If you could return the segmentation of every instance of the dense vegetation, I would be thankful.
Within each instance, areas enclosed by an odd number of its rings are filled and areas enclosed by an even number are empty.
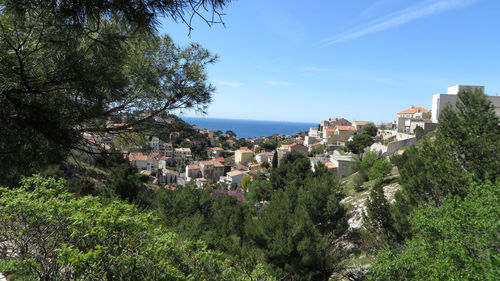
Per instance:
[[[389,204],[384,196],[380,186],[374,188],[371,193],[367,208],[368,220],[380,242],[379,248],[387,248],[380,252],[369,277],[374,280],[389,280],[393,279],[408,280],[495,280],[499,274],[499,229],[498,221],[500,206],[499,188],[500,130],[499,121],[490,102],[479,92],[461,92],[457,105],[457,112],[448,107],[440,116],[440,122],[435,137],[424,139],[401,155],[392,158],[399,170],[402,190],[396,193],[394,204]]]
[[[251,182],[246,177],[242,190],[229,190],[217,185],[202,189],[189,185],[172,190],[147,190],[142,177],[114,150],[97,156],[82,136],[84,132],[97,135],[120,133],[132,139],[143,138],[134,130],[168,139],[172,131],[179,131],[182,137],[200,141],[192,148],[196,157],[205,158],[206,138],[183,122],[168,114],[175,110],[206,108],[214,88],[207,82],[206,67],[217,59],[196,43],[182,49],[167,36],[160,36],[154,31],[160,15],[189,23],[189,13],[197,13],[200,7],[217,14],[229,0],[136,1],[127,0],[63,1],[41,0],[34,1],[0,0],[0,26],[2,31],[0,43],[0,183],[6,187],[0,187],[0,271],[34,280],[328,280],[334,272],[341,271],[346,252],[344,248],[348,234],[346,206],[340,203],[344,196],[341,184],[320,164],[311,169],[309,158],[297,153],[286,154],[279,162],[276,151],[270,170]],[[499,219],[500,126],[490,102],[479,92],[461,92],[456,112],[449,108],[443,111],[437,131],[389,160],[363,150],[373,142],[378,128],[369,124],[346,145],[352,152],[362,155],[352,166],[356,188],[368,181],[374,182],[366,203],[364,243],[375,250],[375,259],[368,270],[348,276],[352,279],[391,280],[495,280],[499,274]],[[60,170],[70,151],[75,151],[73,161],[77,162],[92,151],[96,166],[88,167],[93,172],[82,176]],[[392,164],[398,167],[400,188],[391,204],[384,194],[384,177],[393,170]],[[106,120],[139,111],[122,127],[107,127]],[[274,149],[279,144],[276,140],[258,143],[264,149]],[[157,115],[171,120],[168,126],[151,121]],[[234,147],[250,145],[245,139],[235,141]],[[223,148],[230,146],[221,136]],[[177,146],[189,145],[180,141]],[[63,176],[71,180],[55,179]]]

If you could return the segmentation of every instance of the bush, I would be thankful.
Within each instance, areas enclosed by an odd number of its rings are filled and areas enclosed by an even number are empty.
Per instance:
[[[374,163],[368,174],[369,179],[372,180],[376,179],[380,179],[387,175],[387,174],[391,172],[392,168],[392,166],[390,162],[388,162],[386,158],[381,158],[374,162]]]
[[[0,187],[0,241],[8,241],[13,250],[12,257],[16,259],[11,262],[20,272],[36,275],[41,280],[79,280],[84,279],[105,280],[242,280],[242,273],[230,266],[229,262],[220,254],[207,249],[204,243],[181,241],[176,235],[159,226],[158,218],[147,212],[140,212],[136,206],[120,201],[113,201],[107,204],[97,197],[88,196],[77,199],[65,190],[65,180],[45,179],[40,176],[34,176],[23,180],[20,188],[11,190]]]

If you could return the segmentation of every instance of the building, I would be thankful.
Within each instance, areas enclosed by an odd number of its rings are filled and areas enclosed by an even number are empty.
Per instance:
[[[320,134],[321,134],[319,130],[318,131],[318,127],[313,127],[315,128],[310,128],[308,134],[309,137],[315,138],[319,138],[321,137]]]
[[[254,154],[254,152],[246,147],[241,147],[241,148],[235,151],[235,164],[237,165],[241,164],[244,165],[248,163],[252,158]]]
[[[188,161],[192,161],[192,157],[191,150],[190,148],[176,148],[174,151],[174,159],[180,160],[180,159]]]
[[[223,149],[220,147],[212,147],[211,149],[210,147],[210,152],[211,156],[216,158],[218,157],[222,157],[224,153],[224,149]]]
[[[437,124],[439,120],[439,116],[446,106],[450,105],[453,110],[457,110],[455,106],[458,100],[458,93],[464,91],[473,91],[477,90],[484,94],[485,86],[475,86],[458,85],[452,86],[447,88],[447,94],[439,94],[433,95],[432,104],[432,122]],[[500,117],[500,96],[486,96],[491,102],[494,108],[496,115]]]
[[[339,178],[343,178],[349,175],[349,167],[352,161],[353,161],[353,157],[349,155],[337,155],[335,154],[330,157],[330,161],[337,167],[337,175]]]
[[[208,160],[210,161],[199,161],[198,164],[200,168],[201,172],[201,176],[206,179],[212,179],[213,181],[217,181],[221,178],[220,177],[224,175],[224,165],[221,163],[217,161],[213,160]]]
[[[338,125],[340,126],[336,126],[333,134],[336,135],[350,136],[354,134],[357,130],[356,127],[352,126],[342,126]]]
[[[162,169],[158,176],[158,180],[160,184],[166,184],[177,183],[177,181],[178,173],[177,173],[174,171],[167,169]]]
[[[246,174],[245,172],[238,170],[233,170],[235,171],[228,172],[226,176],[226,182],[239,184],[243,178]]]
[[[128,159],[130,163],[133,167],[136,167],[139,171],[144,170],[151,171],[153,166],[152,163],[151,159],[146,155],[140,152],[133,152],[128,155]]]
[[[398,133],[413,134],[416,127],[424,128],[424,122],[431,122],[430,117],[431,111],[421,107],[413,106],[409,108],[401,111],[397,113],[397,117],[395,119],[393,123],[393,127]],[[427,114],[428,116],[424,115]]]
[[[202,176],[201,170],[199,165],[195,164],[189,164],[191,165],[187,165],[186,168],[185,177],[188,181],[192,179],[201,178]]]
[[[256,154],[255,159],[257,163],[270,162],[272,161],[273,153],[271,152],[264,152]]]
[[[290,150],[293,151],[298,152],[306,156],[307,156],[309,151],[308,147],[307,147],[302,144],[297,143],[294,143],[290,144]]]
[[[354,121],[352,125],[352,126],[356,128],[357,131],[361,131],[362,127],[364,127],[366,125],[371,124],[375,125],[375,123],[370,121]]]

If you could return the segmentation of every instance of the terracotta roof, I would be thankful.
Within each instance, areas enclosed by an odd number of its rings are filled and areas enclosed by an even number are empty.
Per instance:
[[[355,127],[351,126],[336,126],[336,130],[337,129],[340,131],[357,131],[357,129]]]
[[[161,155],[157,152],[153,152],[149,155],[152,157],[158,157]]]
[[[214,167],[224,167],[224,164],[218,161],[214,160],[213,163]]]
[[[129,156],[129,161],[146,161],[147,159],[147,155],[145,155],[139,152],[133,152],[135,153],[130,153]]]
[[[337,168],[337,166],[332,162],[329,161],[325,163],[325,166],[330,169]]]
[[[193,164],[191,164],[187,166],[189,170],[190,169],[200,169],[199,165]]]
[[[252,152],[252,150],[251,150],[247,147],[241,147],[237,150],[244,152]]]
[[[205,166],[214,165],[213,161],[205,160],[207,161],[199,161],[199,163]]]
[[[335,128],[327,128],[327,130],[326,128],[327,132],[334,132],[335,130]],[[338,127],[338,126],[337,125],[337,127]]]
[[[152,172],[153,171],[143,170],[138,173],[146,175],[150,176]]]
[[[162,171],[165,175],[166,173],[173,174],[177,174],[175,171],[167,169],[162,169]]]
[[[214,150],[221,151],[224,150],[220,147],[212,147],[211,149]]]
[[[242,171],[238,170],[233,170],[235,171],[231,171],[226,174],[230,176],[233,177],[231,176],[236,176],[242,174],[246,174]]]
[[[398,112],[398,114],[411,113],[420,113],[418,112],[426,113],[430,112],[430,111],[424,108],[420,107],[411,107],[411,108],[403,110],[403,111]]]
[[[225,157],[218,157],[214,159],[217,161],[223,163],[225,159],[223,158]]]
[[[164,188],[170,190],[176,190],[176,187],[175,186],[171,186],[165,185]]]

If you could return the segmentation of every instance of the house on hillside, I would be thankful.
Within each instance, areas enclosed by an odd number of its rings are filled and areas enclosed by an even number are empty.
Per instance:
[[[235,164],[237,165],[241,164],[243,165],[247,164],[251,160],[254,155],[254,152],[246,147],[240,147],[239,149],[235,151]]]
[[[357,131],[361,131],[362,127],[367,126],[365,125],[371,124],[375,125],[375,123],[370,121],[354,121],[353,123],[353,127],[355,127]]]
[[[235,171],[228,172],[226,176],[226,180],[225,181],[229,183],[234,183],[238,184],[242,182],[241,181],[246,174],[244,171],[238,170],[233,170]]]

